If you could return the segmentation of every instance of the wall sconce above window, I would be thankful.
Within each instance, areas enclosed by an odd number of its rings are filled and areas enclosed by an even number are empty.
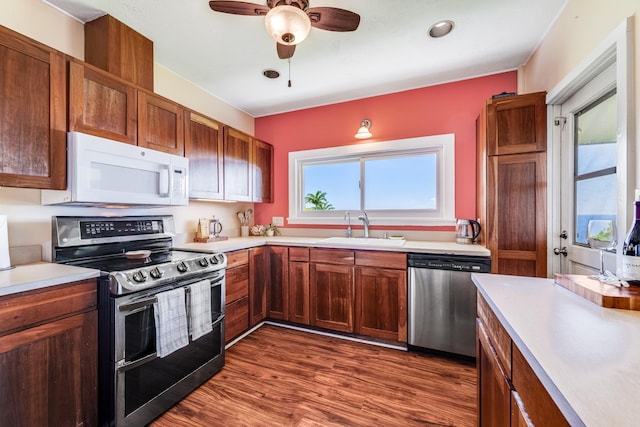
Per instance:
[[[372,122],[370,120],[366,119],[361,121],[361,125],[356,134],[355,133],[355,138],[362,139],[364,139],[372,137],[372,135],[370,131],[370,127],[372,126]]]

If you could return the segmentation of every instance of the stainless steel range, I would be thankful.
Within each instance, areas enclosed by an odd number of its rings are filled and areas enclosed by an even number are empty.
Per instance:
[[[99,410],[101,426],[138,426],[147,424],[222,369],[224,364],[225,272],[227,261],[225,253],[209,254],[172,250],[172,238],[175,233],[172,216],[90,217],[56,216],[52,218],[52,252],[55,262],[98,269],[104,272],[99,280],[98,298],[99,316]]]

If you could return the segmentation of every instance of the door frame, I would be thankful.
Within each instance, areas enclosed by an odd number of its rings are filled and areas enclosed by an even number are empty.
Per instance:
[[[561,125],[555,126],[555,120],[560,114],[562,104],[586,84],[612,64],[616,62],[616,81],[618,112],[618,130],[617,143],[622,147],[618,151],[617,178],[618,192],[617,199],[618,251],[620,251],[633,213],[633,205],[628,202],[634,200],[634,189],[640,186],[636,179],[636,169],[639,162],[636,151],[633,70],[633,17],[628,17],[575,68],[551,90],[547,93],[547,136],[550,143],[547,152],[547,179],[549,183],[561,182]],[[548,227],[547,231],[548,249],[548,277],[560,271],[560,256],[554,254],[553,248],[566,246],[565,240],[560,239],[561,192],[559,186],[550,185],[548,193]],[[620,260],[617,256],[616,271],[620,268]]]

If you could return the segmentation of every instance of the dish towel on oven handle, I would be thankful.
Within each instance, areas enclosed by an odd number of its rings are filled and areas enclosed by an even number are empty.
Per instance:
[[[157,295],[157,301],[154,305],[154,314],[156,326],[156,352],[158,357],[164,357],[187,345],[189,341],[185,301],[185,288],[178,288],[173,290],[159,293]]]
[[[211,284],[209,280],[203,280],[191,285],[190,286],[191,301],[190,306],[191,334],[192,340],[196,340],[202,336],[212,331],[211,292]]]

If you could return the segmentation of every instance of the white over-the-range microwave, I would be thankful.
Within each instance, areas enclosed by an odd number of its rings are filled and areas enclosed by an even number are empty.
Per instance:
[[[67,191],[42,190],[42,204],[69,204],[91,206],[188,205],[188,175],[189,167],[187,158],[77,132],[69,132],[67,138]]]

